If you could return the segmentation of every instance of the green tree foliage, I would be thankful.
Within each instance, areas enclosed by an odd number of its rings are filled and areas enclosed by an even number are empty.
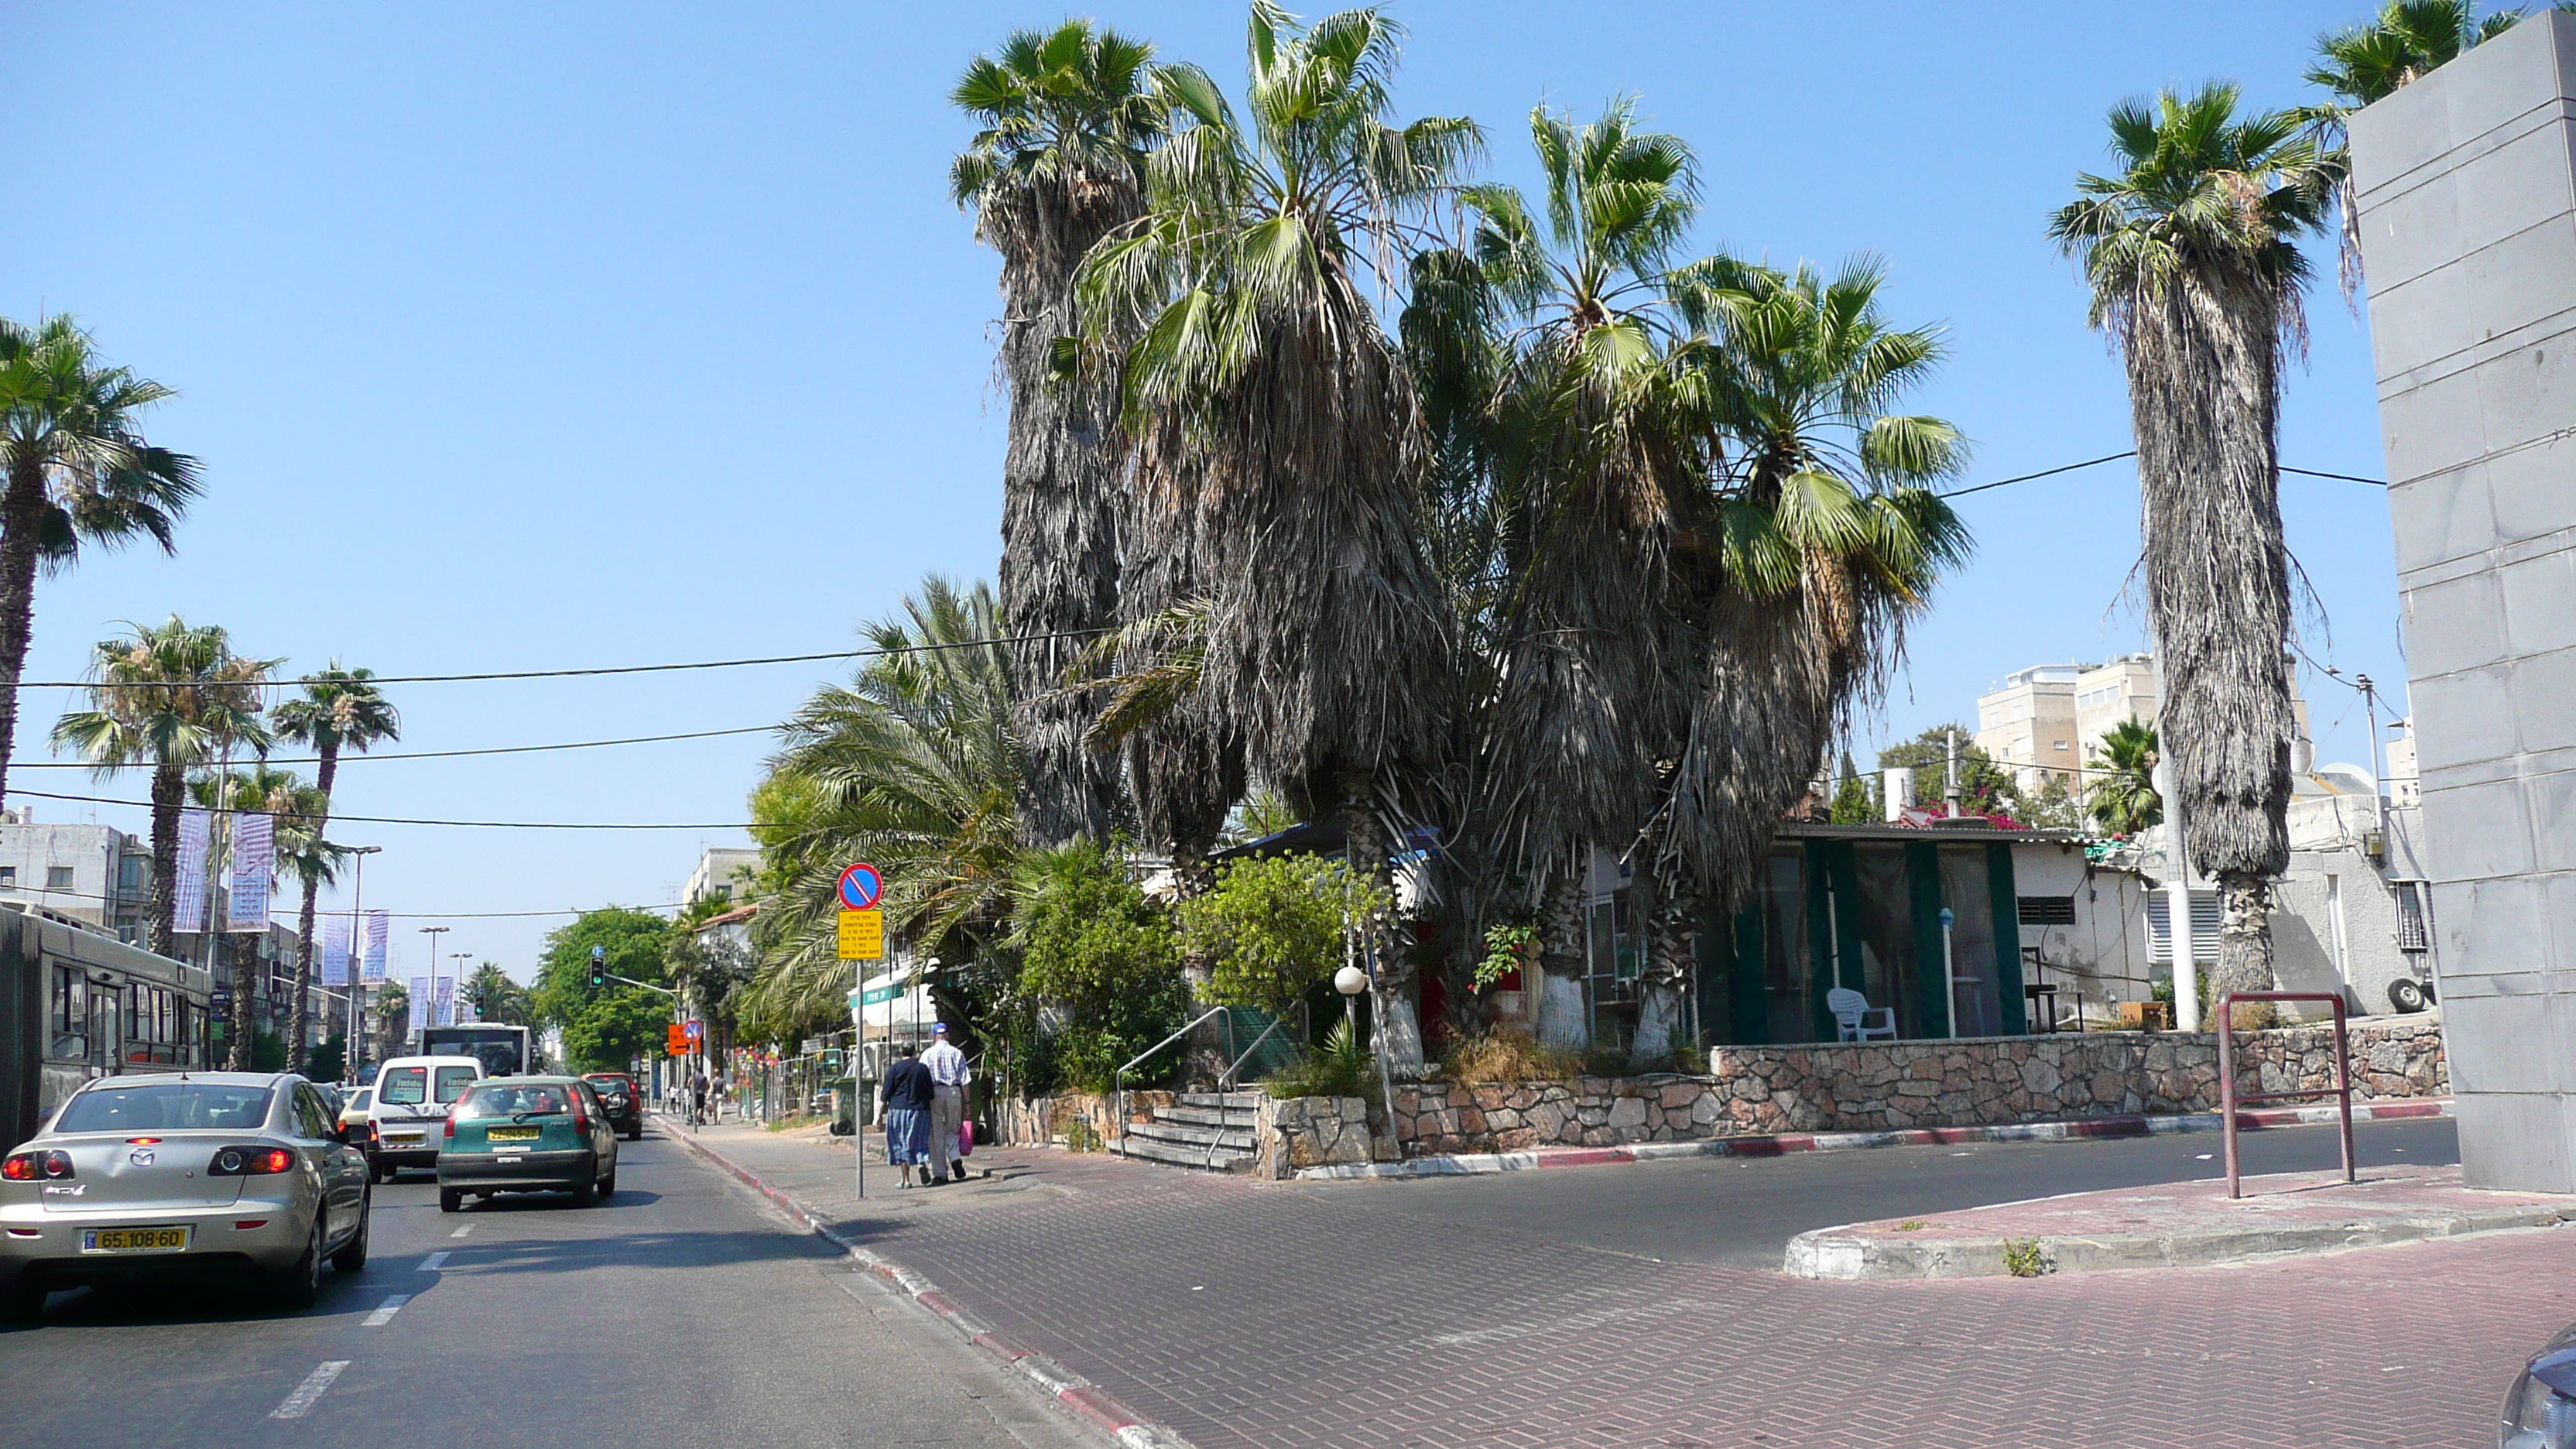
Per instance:
[[[1180,946],[1162,910],[1147,900],[1123,864],[1098,844],[1086,841],[1021,857],[1011,888],[1016,909],[1011,942],[1021,953],[1019,989],[1046,1017],[1062,1023],[1040,1033],[1040,1049],[1055,1076],[1086,1091],[1106,1088],[1116,1067],[1176,1029],[1186,1020],[1190,994],[1179,969]]]
[[[2086,822],[2085,811],[2071,789],[2069,774],[2052,770],[2045,773],[2038,789],[2024,792],[2019,818],[2023,823],[2038,828],[2064,830],[2081,830]]]
[[[2105,830],[2114,835],[2131,835],[2162,822],[2162,803],[2152,780],[2158,752],[2156,729],[2140,720],[2125,720],[2108,732],[2092,758],[2092,768],[2104,773],[2088,787],[2085,803],[2088,815]]]
[[[487,961],[481,963],[460,986],[461,999],[470,1003],[481,1021],[521,1025],[531,1025],[531,994],[528,988],[512,978],[495,962]]]
[[[1951,724],[1930,727],[1911,740],[1882,749],[1877,757],[1880,770],[1910,766],[1916,771],[1915,796],[1922,808],[1937,808],[1945,798],[1947,742],[1950,731],[1957,731],[1959,756],[1960,808],[1963,814],[2020,816],[2024,808],[2023,796],[2010,770],[1996,764],[1986,752],[1974,743],[1972,732],[1965,725]]]
[[[1176,907],[1175,916],[1183,944],[1210,964],[1212,974],[1204,995],[1214,1004],[1256,1007],[1280,1016],[1290,1012],[1308,991],[1328,978],[1344,959],[1344,935],[1348,923],[1391,908],[1390,895],[1372,881],[1354,874],[1345,862],[1301,853],[1235,861],[1219,869],[1213,889]]]
[[[613,982],[595,991],[589,984],[592,946],[604,947],[608,972],[659,985],[664,979],[669,922],[644,911],[614,906],[591,911],[547,936],[530,1002],[537,1020],[560,1028],[569,1064],[576,1070],[627,1070],[633,1057],[659,1051],[670,1016],[670,999],[660,993]]]

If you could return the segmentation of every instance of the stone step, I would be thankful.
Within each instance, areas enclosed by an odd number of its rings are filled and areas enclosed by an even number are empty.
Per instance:
[[[1177,1146],[1188,1146],[1203,1150],[1212,1145],[1223,1151],[1249,1152],[1255,1149],[1255,1136],[1250,1130],[1157,1121],[1153,1123],[1131,1125],[1129,1137],[1163,1142]]]
[[[1182,1092],[1175,1095],[1179,1105],[1194,1108],[1224,1109],[1248,1112],[1257,1110],[1262,1093],[1221,1093]]]
[[[1249,1168],[1255,1161],[1255,1154],[1248,1150],[1233,1152],[1220,1149],[1211,1154],[1205,1145],[1169,1142],[1146,1136],[1147,1128],[1139,1127],[1120,1143],[1120,1150],[1124,1156],[1187,1168],[1231,1172]]]
[[[1154,1116],[1157,1121],[1250,1130],[1257,1124],[1257,1114],[1251,1109],[1175,1106],[1155,1108]]]

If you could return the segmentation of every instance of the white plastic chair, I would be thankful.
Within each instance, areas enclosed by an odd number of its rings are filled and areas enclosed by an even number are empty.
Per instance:
[[[1828,1008],[1838,1023],[1840,1042],[1864,1042],[1874,1039],[1896,1040],[1897,1036],[1893,1007],[1871,1007],[1863,994],[1855,990],[1837,987],[1827,993]],[[1869,1019],[1874,1017],[1879,1020],[1874,1026]]]

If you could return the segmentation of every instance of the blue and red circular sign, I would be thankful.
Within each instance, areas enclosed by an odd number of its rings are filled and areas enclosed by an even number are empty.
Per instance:
[[[880,871],[872,864],[861,862],[847,866],[838,878],[837,891],[843,908],[851,910],[874,909],[882,898],[883,883]]]

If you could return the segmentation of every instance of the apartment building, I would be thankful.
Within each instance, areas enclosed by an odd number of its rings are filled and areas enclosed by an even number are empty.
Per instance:
[[[148,842],[115,828],[97,824],[38,824],[29,808],[0,811],[0,900],[23,902],[75,919],[132,944],[141,941],[152,857]]]
[[[2035,791],[2051,773],[2062,774],[2071,792],[2082,793],[2086,770],[2108,734],[2120,724],[2133,719],[2151,723],[2156,719],[2160,698],[2153,654],[2133,652],[2096,664],[2056,664],[2036,666],[2008,675],[2002,685],[1978,698],[1977,746],[1999,764],[2014,768],[2018,787]],[[2308,735],[2308,710],[2292,672],[2292,707],[2301,739]]]

